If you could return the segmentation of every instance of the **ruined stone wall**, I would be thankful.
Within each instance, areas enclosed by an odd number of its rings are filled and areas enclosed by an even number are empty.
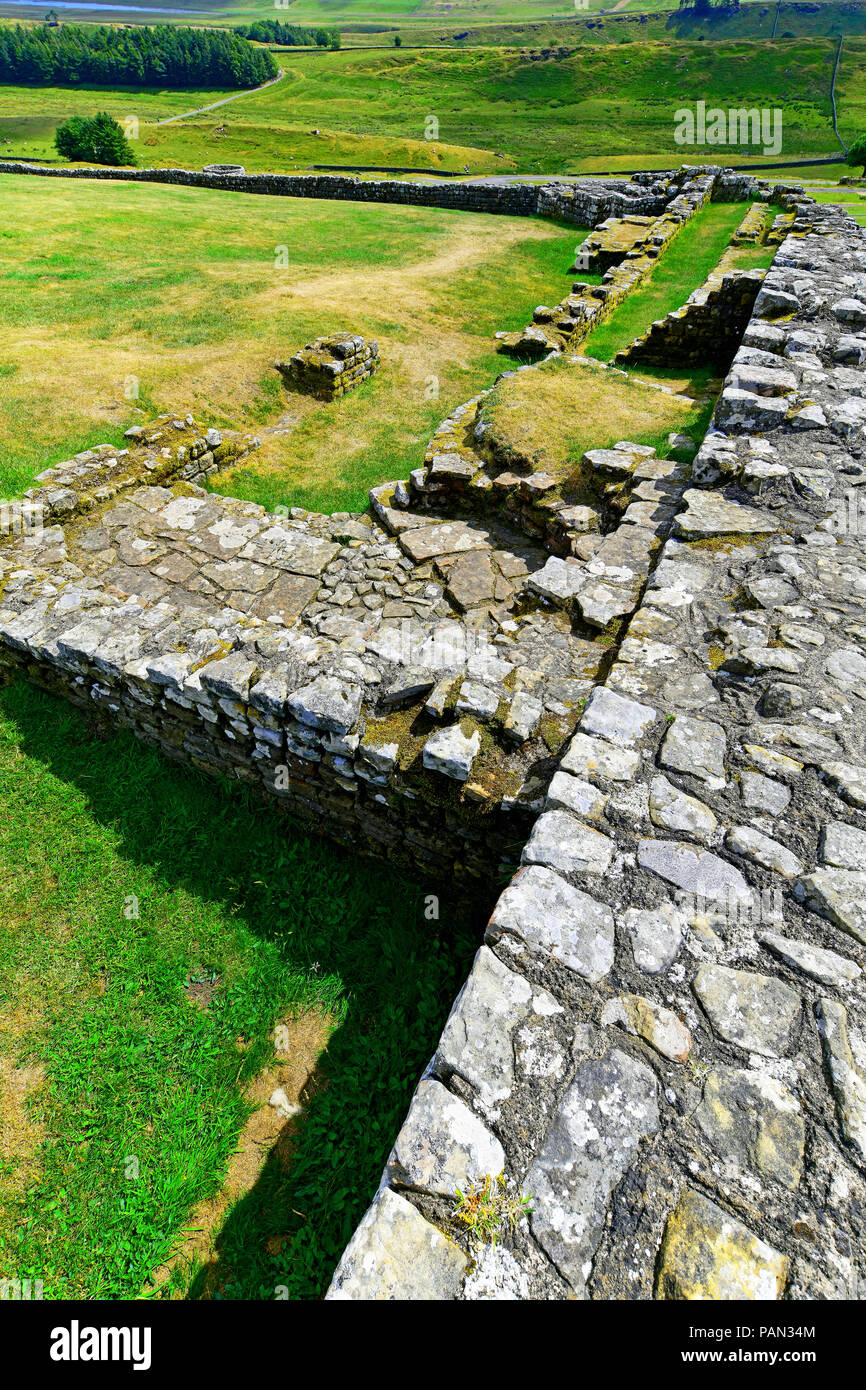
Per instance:
[[[23,492],[29,515],[43,526],[46,522],[66,520],[108,503],[119,494],[142,482],[152,485],[174,482],[200,484],[216,472],[238,462],[259,445],[257,437],[212,429],[199,432],[191,414],[181,418],[165,415],[149,426],[133,426],[125,432],[131,446],[120,448],[106,444],[84,451],[72,459],[52,466],[37,474],[37,486]],[[6,536],[16,534],[13,526],[0,533],[0,544]]]
[[[866,565],[860,488],[866,478],[866,239],[844,212],[803,200],[764,285],[666,541],[604,684],[593,691],[523,853],[523,867],[496,904],[481,948],[396,1140],[380,1188],[334,1274],[331,1298],[852,1299],[866,1288],[862,1227],[866,1198],[866,1020],[862,984],[866,930]],[[455,1197],[489,1174],[505,1173],[509,1193],[529,1195],[533,1213],[495,1244],[473,1244],[453,1218]]]
[[[317,829],[363,853],[388,858],[412,871],[461,882],[488,899],[490,882],[514,865],[538,802],[528,771],[548,754],[538,736],[542,702],[521,715],[521,685],[502,681],[516,669],[502,658],[486,627],[462,628],[424,556],[424,535],[403,550],[369,517],[269,514],[260,506],[210,494],[181,478],[211,473],[215,454],[238,459],[255,441],[208,441],[192,422],[167,419],[133,435],[130,449],[99,448],[49,470],[24,497],[20,517],[0,517],[0,662],[7,675],[19,673],[205,772],[239,780]],[[430,539],[433,550],[485,543],[459,527]],[[472,699],[473,690],[494,693],[492,707]],[[423,713],[438,690],[443,702]],[[591,687],[592,666],[580,689]]]
[[[523,866],[496,903],[479,953],[398,1136],[379,1190],[335,1273],[332,1298],[844,1298],[862,1295],[866,1090],[862,972],[866,939],[866,624],[860,485],[866,478],[866,240],[843,212],[801,198],[728,376],[710,432],[690,469],[624,442],[589,461],[601,476],[631,488],[620,525],[583,543],[580,517],[561,518],[572,554],[562,558],[488,514],[474,521],[437,512],[431,484],[461,463],[455,423],[418,475],[385,491],[367,515],[272,514],[177,479],[207,475],[224,445],[242,451],[256,441],[209,439],[190,419],[158,421],[124,451],[94,450],[48,472],[25,500],[50,524],[0,539],[0,657],[4,665],[131,729],[173,758],[240,780],[347,844],[462,881],[482,896],[519,855]],[[502,1172],[510,1195],[529,1194],[533,1213],[493,1245],[476,1246],[453,1222],[455,1192]],[[615,648],[596,640],[612,613],[628,623]],[[463,460],[486,494],[483,455]]]
[[[626,218],[606,219],[602,226],[590,233],[576,253],[576,264],[582,264],[587,271],[605,266],[601,284],[575,281],[570,294],[555,307],[537,306],[532,323],[518,332],[497,332],[498,350],[526,358],[539,358],[551,352],[576,347],[585,340],[593,329],[607,320],[629,294],[641,284],[687,222],[711,200],[720,179],[717,169],[684,170],[678,190],[658,216],[638,223],[639,235],[632,237],[625,233]]]
[[[691,294],[685,305],[651,324],[648,330],[615,356],[616,364],[624,366],[635,364],[670,366],[681,364],[691,366],[708,365],[727,370],[742,339],[764,277],[763,270],[740,270],[728,267],[723,259],[704,284]]]
[[[406,511],[409,483],[391,484],[384,504],[374,491],[370,515],[328,517],[294,508],[285,515],[202,491],[196,484],[258,441],[225,441],[215,430],[202,435],[191,417],[130,430],[130,450],[99,449],[46,471],[25,499],[43,514],[43,529],[0,545],[0,652],[6,665],[129,727],[172,757],[243,781],[344,843],[435,875],[459,879],[485,896],[496,877],[514,868],[561,742],[570,734],[608,652],[602,631],[610,613],[631,613],[657,537],[651,518],[635,515],[625,537],[608,536],[588,569],[568,573],[590,586],[576,599],[548,572],[549,550],[581,533],[577,518],[557,514],[553,531],[508,505],[501,518],[465,519],[435,505],[436,480],[411,486],[416,506]],[[548,520],[540,478],[526,478],[529,502]],[[639,451],[619,456],[624,488],[642,457]],[[677,180],[658,179],[679,197]]]
[[[278,196],[376,202],[471,211],[514,216],[535,215],[554,217],[583,226],[593,225],[601,218],[629,211],[657,215],[668,203],[679,175],[639,175],[630,180],[585,180],[566,183],[554,180],[544,184],[522,183],[490,178],[428,182],[393,179],[372,179],[330,174],[221,174],[178,169],[54,168],[0,161],[0,173],[28,174],[35,176],[169,184]]]
[[[360,335],[338,332],[318,339],[296,352],[287,362],[278,361],[275,366],[287,387],[324,400],[337,399],[375,373],[380,365],[378,344],[374,339],[367,343]]]
[[[790,207],[796,186],[762,184],[754,176],[711,166],[685,166],[679,172],[676,192],[657,215],[645,219],[637,207],[606,216],[577,249],[574,271],[603,272],[601,285],[577,280],[568,296],[554,307],[542,305],[535,309],[532,323],[517,332],[497,332],[498,350],[527,359],[578,347],[596,327],[605,322],[628,295],[650,275],[656,263],[685,224],[710,201],[732,202],[762,199],[763,209],[775,204],[782,209],[766,232],[765,240],[776,245],[791,224]],[[739,229],[742,241],[753,239],[755,227],[749,215]],[[744,328],[752,304],[740,304],[739,332]],[[756,218],[758,229],[764,234],[764,219],[761,213]],[[738,290],[731,287],[730,300],[738,299]],[[696,313],[699,333],[702,316]]]

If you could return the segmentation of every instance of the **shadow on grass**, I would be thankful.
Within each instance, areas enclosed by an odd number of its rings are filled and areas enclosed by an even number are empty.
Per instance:
[[[152,1239],[135,1273],[95,1297],[148,1294],[146,1274],[168,1256],[168,1245],[198,1199],[216,1190],[243,1123],[236,1098],[220,1109],[215,1100],[248,1082],[273,1056],[272,1029],[292,1011],[319,1007],[338,1021],[315,1070],[309,1105],[286,1139],[273,1148],[254,1186],[229,1211],[215,1242],[216,1257],[196,1274],[185,1296],[231,1299],[315,1298],[322,1295],[341,1252],[375,1189],[413,1087],[429,1057],[480,938],[483,904],[460,902],[453,886],[412,882],[377,861],[362,859],[303,829],[232,784],[214,782],[171,764],[124,733],[106,734],[63,701],[21,682],[0,690],[1,743],[18,748],[14,758],[0,764],[8,795],[5,812],[33,836],[34,805],[44,825],[44,855],[64,896],[59,910],[79,921],[84,910],[93,934],[111,973],[127,971],[148,996],[145,1038],[154,1033],[163,1010],[176,1011],[183,982],[196,968],[219,972],[224,981],[207,1013],[188,1008],[196,1028],[216,1029],[217,1087],[198,1063],[192,1090],[206,1093],[187,1145],[192,1154],[208,1121],[223,1125],[219,1153],[198,1191],[183,1197],[158,1239]],[[75,1118],[76,1092],[62,1089],[62,1025],[56,1020],[59,1056],[49,1080],[58,1109],[53,1148],[64,1151],[45,1169],[47,1180],[73,1182],[79,1152],[68,1139]],[[133,881],[142,898],[142,923],[132,923],[122,946],[118,943],[117,901]],[[120,1057],[117,1078],[134,1096],[145,1062]],[[107,873],[100,839],[109,841],[112,881],[95,886],[81,862],[86,845],[91,874]],[[97,1167],[85,1181],[107,1195],[114,1178]],[[431,892],[439,898],[439,920],[428,921],[424,903]],[[102,1286],[82,1254],[84,1287]],[[104,1132],[94,1148],[110,1149],[117,1134]],[[67,863],[78,860],[67,891]],[[82,904],[81,881],[91,896]]]

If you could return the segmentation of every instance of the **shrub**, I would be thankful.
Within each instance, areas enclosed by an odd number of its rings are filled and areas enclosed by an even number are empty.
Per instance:
[[[857,138],[848,150],[847,159],[848,164],[853,166],[860,165],[863,169],[863,177],[866,177],[866,133]]]
[[[113,166],[134,166],[137,162],[132,149],[119,123],[107,113],[102,112],[92,117],[74,116],[57,128],[54,140],[55,147],[62,156],[72,161],[91,161],[98,164]]]

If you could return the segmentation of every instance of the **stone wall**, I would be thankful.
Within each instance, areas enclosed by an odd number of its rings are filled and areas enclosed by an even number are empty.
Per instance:
[[[490,177],[457,182],[359,178],[332,174],[221,174],[179,169],[52,168],[0,160],[0,172],[46,177],[171,184],[276,196],[379,202],[517,216],[538,215],[562,219],[583,226],[593,225],[602,218],[628,211],[657,215],[669,201],[679,175],[636,175],[630,180],[577,180],[566,183],[554,180],[544,184],[514,182]]]
[[[437,876],[457,877],[484,897],[496,876],[513,869],[559,748],[572,731],[608,652],[605,623],[633,610],[670,507],[655,520],[640,509],[624,518],[623,533],[576,545],[565,578],[550,569],[550,550],[579,537],[578,519],[558,513],[553,529],[531,524],[530,509],[506,506],[501,517],[466,518],[437,481],[398,483],[373,493],[368,515],[268,514],[259,506],[205,493],[196,483],[258,441],[228,441],[185,418],[130,430],[131,446],[119,460],[108,446],[44,473],[26,498],[50,524],[1,546],[0,651],[5,664],[126,725],[170,755],[213,773],[239,778],[343,842]],[[620,493],[651,460],[628,450],[619,455]],[[538,478],[525,478],[529,504],[552,518]]]
[[[692,366],[707,365],[727,370],[742,339],[764,277],[764,270],[743,270],[730,267],[728,257],[724,257],[705,283],[691,294],[685,305],[651,324],[646,332],[616,354],[615,361],[622,366],[637,364],[669,366],[682,364]]]
[[[490,389],[460,406],[436,429],[426,452],[423,467],[412,471],[408,479],[381,485],[370,492],[372,510],[394,535],[422,515],[447,509],[451,515],[504,524],[540,544],[549,555],[599,564],[627,540],[634,580],[613,581],[613,589],[626,588],[632,598],[619,604],[605,581],[605,602],[597,608],[587,581],[593,570],[548,564],[528,581],[529,589],[549,603],[579,612],[585,620],[602,628],[615,615],[632,611],[634,583],[648,572],[650,551],[672,516],[672,495],[683,473],[675,457],[658,460],[655,449],[620,440],[613,448],[589,449],[582,454],[574,482],[537,468],[529,457],[515,453],[512,443],[501,440],[484,412]],[[580,356],[567,354],[561,357],[562,366],[577,372],[626,374],[622,371]],[[678,448],[694,453],[695,444],[681,435]],[[517,368],[521,372],[538,370],[538,363]],[[515,376],[514,371],[502,374],[498,381]],[[621,525],[632,529],[615,536]]]
[[[207,475],[224,440],[192,458],[194,440],[209,444],[193,422],[164,420],[132,437],[129,450],[99,448],[48,471],[24,499],[20,525],[5,517],[0,544],[0,665],[66,697],[202,771],[237,779],[343,843],[438,878],[459,879],[480,895],[518,856],[541,789],[534,769],[551,757],[539,731],[548,702],[552,719],[573,726],[579,696],[588,692],[602,655],[588,642],[572,644],[581,680],[564,652],[569,679],[533,677],[534,697],[523,695],[523,671],[535,671],[534,650],[545,638],[527,630],[512,648],[519,661],[506,661],[499,623],[483,608],[470,630],[461,625],[431,562],[441,552],[480,550],[518,577],[545,559],[464,526],[419,529],[402,548],[368,516],[273,515],[259,506],[213,495],[179,477],[196,469]],[[502,602],[514,592],[503,575]]]
[[[0,661],[191,765],[238,779],[341,842],[462,883],[481,899],[519,857],[522,866],[495,905],[478,955],[395,1143],[380,1188],[334,1275],[331,1298],[844,1298],[862,1295],[866,1149],[866,1023],[861,986],[866,938],[866,790],[863,524],[858,488],[866,477],[866,240],[845,214],[786,191],[794,224],[766,277],[705,441],[691,469],[624,442],[589,464],[629,496],[603,535],[565,517],[570,555],[550,556],[551,534],[534,537],[491,514],[466,519],[434,487],[460,462],[443,435],[420,475],[375,493],[368,515],[279,514],[205,492],[193,481],[257,442],[205,434],[189,416],[133,430],[128,451],[95,449],[44,474],[24,502],[48,523],[0,537]],[[455,1194],[502,1173],[507,1195],[528,1194],[533,1211],[495,1244],[476,1245],[453,1218]],[[615,647],[598,638],[612,611],[625,625]],[[743,177],[721,175],[712,192],[740,190]],[[468,406],[451,418],[451,438],[473,419]],[[488,471],[476,454],[469,480]]]
[[[866,1198],[866,1021],[862,985],[866,928],[866,661],[864,525],[859,489],[866,478],[866,239],[841,210],[800,199],[792,229],[769,272],[673,523],[605,682],[594,690],[556,772],[514,878],[493,910],[486,936],[397,1138],[379,1189],[335,1273],[330,1298],[854,1299],[866,1288],[861,1222]],[[500,1172],[508,1193],[529,1195],[533,1213],[492,1244],[474,1244],[454,1217],[455,1195]]]
[[[70,460],[53,465],[36,476],[39,486],[24,491],[23,496],[32,514],[40,518],[40,522],[67,520],[108,503],[119,494],[142,482],[154,485],[177,482],[200,484],[219,470],[238,462],[259,445],[257,437],[210,429],[199,431],[191,414],[181,418],[165,414],[148,426],[133,426],[125,433],[131,447],[119,448],[106,444],[84,451]]]
[[[639,235],[631,237],[625,229],[636,226],[626,218],[606,219],[601,228],[590,233],[577,251],[577,264],[585,260],[587,270],[606,263],[601,284],[597,285],[582,281],[575,282],[569,295],[555,307],[537,306],[532,323],[518,332],[497,332],[498,350],[524,358],[539,358],[551,352],[576,347],[587,338],[592,329],[604,322],[633,290],[646,278],[682,228],[712,197],[718,181],[718,171],[692,170],[658,217],[642,219],[637,225]]]
[[[636,207],[615,216],[608,214],[577,249],[575,267],[587,272],[602,271],[602,284],[596,285],[578,280],[573,284],[571,294],[554,307],[537,306],[531,323],[518,332],[497,332],[498,350],[525,359],[537,359],[551,352],[578,347],[652,271],[658,259],[686,223],[710,201],[731,202],[764,199],[759,206],[765,209],[772,203],[783,209],[765,230],[763,214],[747,216],[737,233],[741,241],[753,240],[757,230],[768,244],[777,244],[791,224],[790,207],[797,185],[767,185],[750,175],[711,166],[683,166],[675,194],[656,217],[642,217]],[[749,313],[739,322],[741,332]]]

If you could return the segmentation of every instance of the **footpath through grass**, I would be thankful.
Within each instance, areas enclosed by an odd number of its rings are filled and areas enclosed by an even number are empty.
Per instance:
[[[267,445],[247,468],[219,479],[219,488],[256,501],[332,509],[364,507],[368,488],[420,465],[429,435],[448,412],[491,381],[503,364],[494,352],[493,332],[522,325],[539,301],[559,301],[568,285],[567,269],[584,231],[536,219],[485,216],[444,210],[259,196],[152,185],[81,183],[13,176],[2,179],[5,219],[0,238],[0,497],[16,496],[45,467],[99,441],[120,442],[125,427],[162,411],[192,412],[205,423],[257,432]],[[339,328],[379,340],[383,369],[350,398],[330,406],[284,390],[272,365],[313,338]]]
[[[437,886],[411,884],[377,862],[360,860],[248,801],[242,793],[180,772],[124,734],[103,739],[69,706],[22,683],[0,691],[0,1132],[0,1278],[42,1279],[45,1298],[127,1298],[145,1294],[195,1205],[216,1192],[249,1113],[249,1084],[274,1057],[274,1025],[316,1019],[325,1052],[312,1062],[316,1081],[307,1088],[306,1107],[248,1192],[233,1204],[197,1267],[177,1266],[169,1289],[225,1298],[273,1298],[279,1285],[294,1299],[320,1296],[346,1241],[372,1195],[410,1095],[468,967],[473,944],[443,899],[440,922],[425,920],[424,896]]]
[[[609,319],[590,334],[584,346],[585,355],[611,362],[616,353],[646,331],[650,324],[683,305],[691,293],[702,284],[716,265],[750,206],[748,202],[736,203],[711,203],[689,221],[661,257],[645,282],[625,299]],[[737,264],[747,268],[769,266],[775,253],[772,247],[745,248],[737,251]]]

